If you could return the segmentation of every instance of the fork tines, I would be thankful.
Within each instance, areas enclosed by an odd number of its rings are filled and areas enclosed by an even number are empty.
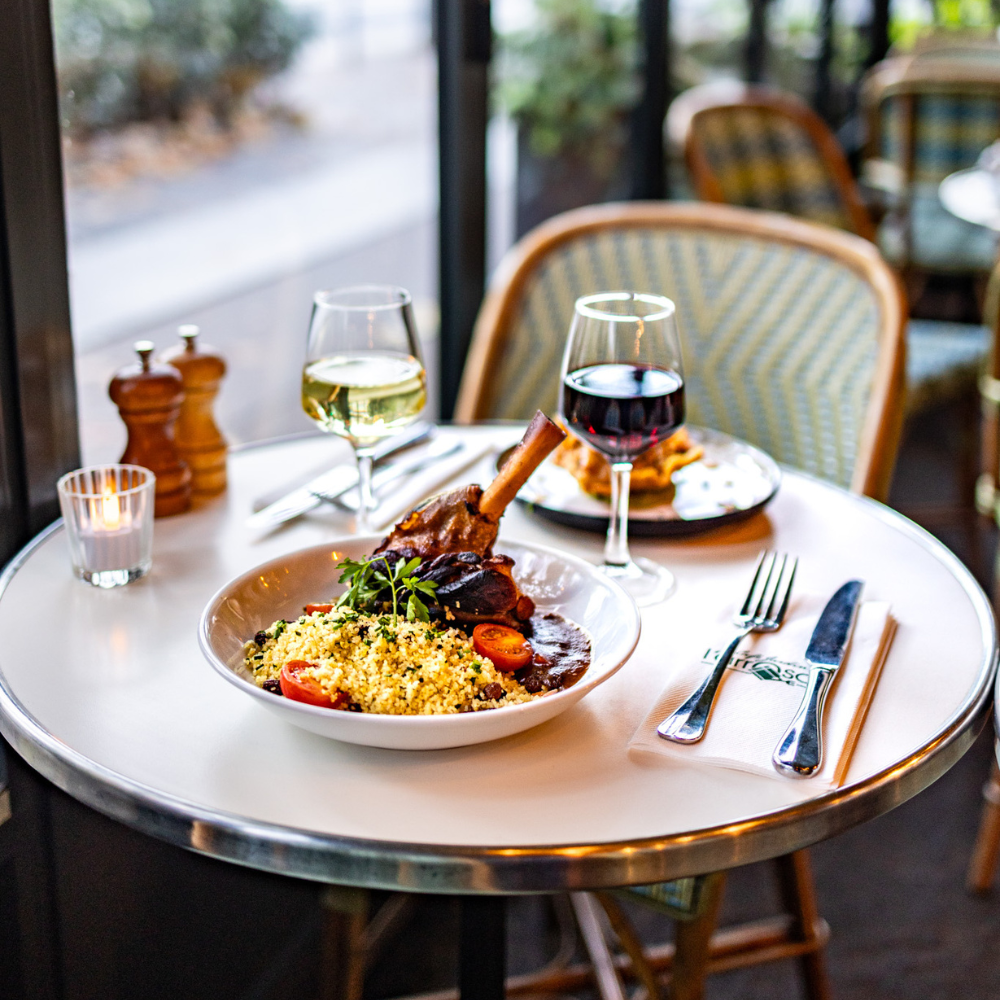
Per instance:
[[[740,611],[740,615],[749,618],[781,621],[785,616],[797,567],[798,558],[764,549],[758,560],[752,585],[743,606]]]

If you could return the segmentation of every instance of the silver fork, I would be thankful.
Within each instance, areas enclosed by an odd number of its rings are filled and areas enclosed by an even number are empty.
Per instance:
[[[721,654],[711,674],[687,700],[658,726],[657,731],[662,738],[681,743],[695,743],[703,737],[714,700],[725,670],[740,642],[751,632],[772,632],[779,628],[786,614],[797,566],[797,558],[766,551],[761,553],[749,591],[742,607],[734,619],[738,634]]]

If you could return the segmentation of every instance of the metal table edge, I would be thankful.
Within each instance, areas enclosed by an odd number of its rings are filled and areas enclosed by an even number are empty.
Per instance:
[[[306,832],[213,810],[166,795],[97,764],[61,742],[36,721],[11,692],[0,669],[0,733],[31,766],[65,792],[99,812],[164,841],[229,862],[320,882],[428,893],[521,894],[645,884],[734,867],[791,852],[830,837],[898,806],[938,779],[968,750],[988,717],[998,653],[995,621],[988,599],[967,568],[936,538],[898,513],[868,498],[852,495],[853,502],[866,505],[880,519],[903,531],[950,568],[972,603],[979,620],[985,653],[974,688],[935,739],[915,749],[907,758],[860,782],[751,820],[674,835],[624,843],[542,845],[529,848],[434,845],[379,841]],[[0,598],[33,551],[63,527],[58,520],[29,542],[0,574]]]

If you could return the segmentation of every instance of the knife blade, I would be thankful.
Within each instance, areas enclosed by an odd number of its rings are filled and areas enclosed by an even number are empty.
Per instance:
[[[341,495],[358,484],[357,466],[352,464],[339,466],[325,472],[250,515],[246,521],[247,526],[255,530],[271,529],[318,506],[323,501],[317,493],[332,498]],[[420,422],[398,435],[383,442],[375,451],[373,457],[376,462],[396,452],[419,442],[436,432],[434,424]]]
[[[810,670],[801,705],[772,756],[773,765],[783,773],[798,777],[810,777],[820,768],[823,757],[822,728],[822,713],[831,681],[844,660],[856,619],[863,587],[863,581],[853,580],[841,586],[826,604],[815,627],[806,651],[806,661]]]
[[[420,472],[434,464],[457,453],[465,448],[464,442],[452,439],[440,438],[435,441],[422,453],[405,458],[386,466],[374,473],[372,480],[372,491],[377,501],[379,492],[387,485],[401,478]],[[335,496],[327,492],[317,492],[318,497],[325,502],[332,502],[348,511],[357,512],[361,499],[350,489],[343,493]]]

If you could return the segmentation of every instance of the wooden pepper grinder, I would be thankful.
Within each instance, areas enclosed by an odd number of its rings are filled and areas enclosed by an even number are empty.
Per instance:
[[[185,396],[181,374],[174,367],[150,362],[155,345],[149,341],[138,341],[134,346],[140,360],[119,370],[110,382],[109,395],[118,408],[128,430],[128,441],[120,462],[142,466],[151,470],[156,476],[154,512],[157,517],[178,514],[191,506],[191,470],[179,456],[174,437],[174,428]]]
[[[209,347],[196,345],[199,328],[192,324],[184,324],[177,329],[184,343],[161,354],[158,360],[173,366],[181,373],[185,395],[176,427],[175,438],[179,454],[192,470],[192,488],[195,499],[216,495],[226,489],[227,473],[226,464],[227,444],[214,421],[212,407],[219,390],[219,384],[226,371],[225,361]]]

